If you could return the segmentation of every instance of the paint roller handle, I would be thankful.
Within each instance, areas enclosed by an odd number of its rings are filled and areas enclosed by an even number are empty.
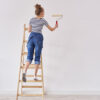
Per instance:
[[[56,27],[58,27],[58,21],[56,21]]]
[[[56,24],[58,24],[58,21],[56,21]]]

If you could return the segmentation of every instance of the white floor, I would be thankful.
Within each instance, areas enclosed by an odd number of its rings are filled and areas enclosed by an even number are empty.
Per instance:
[[[100,95],[45,95],[44,99],[41,97],[19,97],[18,100],[100,100]],[[2,96],[1,94],[0,99],[1,100],[16,100],[16,97],[14,96],[3,96],[5,95]]]

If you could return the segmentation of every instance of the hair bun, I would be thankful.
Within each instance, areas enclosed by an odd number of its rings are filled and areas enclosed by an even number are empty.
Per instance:
[[[36,4],[35,7],[37,9],[41,8],[41,5],[40,4]]]
[[[36,4],[35,7],[35,13],[36,15],[40,15],[40,13],[44,11],[43,7],[39,4]]]

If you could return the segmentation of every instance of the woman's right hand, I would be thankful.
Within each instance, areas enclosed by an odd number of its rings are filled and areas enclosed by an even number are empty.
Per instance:
[[[58,23],[57,21],[54,27],[51,27],[49,24],[47,27],[50,31],[54,31],[57,27],[58,29]]]

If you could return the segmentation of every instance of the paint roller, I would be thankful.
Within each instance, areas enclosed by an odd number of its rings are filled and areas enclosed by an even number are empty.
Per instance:
[[[61,18],[62,20],[63,15],[61,14],[54,14],[51,16],[56,18],[56,24],[58,24],[58,22]]]

